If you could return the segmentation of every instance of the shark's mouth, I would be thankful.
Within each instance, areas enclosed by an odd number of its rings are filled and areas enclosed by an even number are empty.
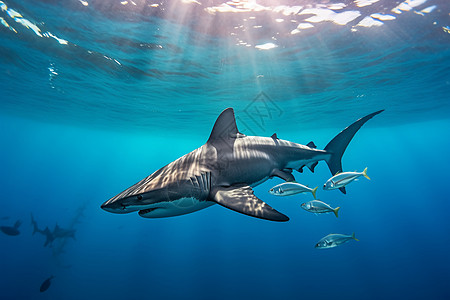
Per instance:
[[[157,207],[153,207],[155,208],[150,208],[141,210],[137,213],[141,216],[143,216],[159,208]]]

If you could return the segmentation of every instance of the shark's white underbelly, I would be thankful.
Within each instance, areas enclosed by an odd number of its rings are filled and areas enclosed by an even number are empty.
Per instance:
[[[157,203],[153,206],[151,206],[147,209],[139,211],[139,216],[146,218],[159,218],[175,216],[191,213],[208,207],[216,203],[215,202],[209,201],[200,201],[195,198],[188,197],[182,198],[172,201],[168,202],[161,202]]]

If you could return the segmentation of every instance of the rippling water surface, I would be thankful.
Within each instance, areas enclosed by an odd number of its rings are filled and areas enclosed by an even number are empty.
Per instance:
[[[333,125],[330,116],[344,116],[348,113],[385,108],[391,123],[445,116],[448,111],[449,38],[448,5],[445,1],[349,1],[345,3],[293,1],[232,2],[208,1],[202,3],[195,1],[108,1],[20,1],[2,2],[1,86],[4,110],[37,117],[100,125],[153,129],[164,127],[168,117],[174,122],[195,118],[200,126],[207,125],[220,109],[230,106],[241,112],[262,92],[280,107],[284,118],[273,119],[277,126],[296,121],[307,127]]]

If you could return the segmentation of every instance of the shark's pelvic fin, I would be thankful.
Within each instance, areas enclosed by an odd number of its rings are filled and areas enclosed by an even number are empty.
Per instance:
[[[280,178],[288,182],[292,182],[295,181],[295,177],[291,174],[292,171],[290,172],[277,169],[275,171],[274,169],[271,175],[271,176],[275,176]]]
[[[330,153],[331,155],[330,159],[327,162],[332,175],[337,173],[342,172],[342,165],[341,161],[343,154],[353,137],[360,128],[369,120],[376,115],[384,111],[385,110],[381,110],[370,114],[358,120],[346,128],[332,139],[326,146],[324,150]],[[345,187],[341,187],[340,190],[345,194],[346,192]]]
[[[239,184],[228,187],[220,187],[214,188],[211,194],[212,198],[211,200],[225,207],[240,213],[259,218],[274,221],[288,221],[289,219],[287,216],[277,211],[254,195],[253,191],[250,186],[243,184]]]

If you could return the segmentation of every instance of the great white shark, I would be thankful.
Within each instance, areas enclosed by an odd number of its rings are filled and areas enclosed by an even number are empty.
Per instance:
[[[318,162],[323,160],[327,163],[332,175],[342,171],[341,158],[350,141],[363,124],[383,110],[372,113],[358,120],[346,128],[331,140],[323,150],[317,149],[313,142],[303,145],[280,139],[275,134],[270,137],[246,136],[238,131],[233,108],[227,108],[219,116],[206,143],[199,148],[170,163],[102,204],[101,208],[109,212],[121,214],[139,211],[139,215],[146,218],[160,218],[188,214],[216,204],[250,216],[273,221],[289,221],[288,217],[276,210],[254,195],[252,188],[275,176],[287,181],[296,181],[291,171],[296,170],[302,172],[305,165],[313,172]],[[340,191],[346,193],[344,186]]]

